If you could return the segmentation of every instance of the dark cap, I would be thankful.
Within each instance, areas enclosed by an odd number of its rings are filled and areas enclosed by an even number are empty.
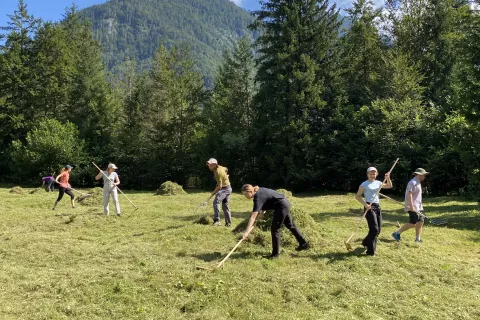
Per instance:
[[[68,169],[72,169],[72,166],[71,165],[67,165],[63,168]]]

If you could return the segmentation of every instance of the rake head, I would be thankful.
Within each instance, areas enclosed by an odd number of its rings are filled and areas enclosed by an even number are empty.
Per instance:
[[[443,225],[448,224],[448,220],[446,219],[429,219],[430,223],[434,225]]]
[[[349,242],[345,241],[344,243],[346,247],[347,250],[349,251],[353,251],[353,247],[352,246]]]

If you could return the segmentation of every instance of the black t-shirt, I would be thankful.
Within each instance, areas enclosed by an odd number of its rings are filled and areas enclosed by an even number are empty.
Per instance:
[[[253,201],[253,212],[258,212],[261,210],[271,210],[275,208],[275,205],[285,199],[284,195],[271,189],[260,187],[254,196]]]

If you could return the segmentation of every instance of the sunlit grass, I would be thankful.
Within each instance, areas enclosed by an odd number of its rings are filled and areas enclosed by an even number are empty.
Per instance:
[[[353,195],[300,195],[293,200],[294,205],[311,214],[322,237],[321,243],[308,251],[297,253],[290,248],[283,248],[280,259],[272,261],[261,258],[271,249],[248,243],[242,244],[221,269],[214,271],[196,270],[195,266],[210,266],[224,257],[240,238],[228,228],[192,224],[199,214],[194,211],[208,196],[208,192],[168,197],[154,196],[152,192],[126,194],[140,209],[136,212],[121,195],[122,218],[102,216],[102,206],[69,208],[69,200],[64,199],[55,212],[51,209],[57,193],[10,194],[8,189],[0,189],[2,204],[0,226],[0,319],[480,319],[480,217],[476,203],[454,198],[434,198],[426,201],[426,211],[431,217],[448,217],[449,225],[441,227],[426,224],[422,245],[415,245],[413,231],[406,232],[401,243],[395,243],[390,236],[397,222],[404,223],[409,219],[397,205],[383,200],[384,222],[376,257],[366,257],[359,248],[361,239],[367,232],[366,222],[362,223],[353,243],[357,249],[352,253],[346,251],[343,241],[350,235],[361,211]],[[238,193],[232,196],[233,226],[248,218],[252,204]],[[205,212],[212,212],[210,204]]]

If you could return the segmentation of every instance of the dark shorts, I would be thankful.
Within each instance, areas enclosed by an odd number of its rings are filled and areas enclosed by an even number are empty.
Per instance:
[[[416,224],[418,222],[424,222],[424,216],[412,211],[408,211],[409,217],[409,223],[412,224]]]

